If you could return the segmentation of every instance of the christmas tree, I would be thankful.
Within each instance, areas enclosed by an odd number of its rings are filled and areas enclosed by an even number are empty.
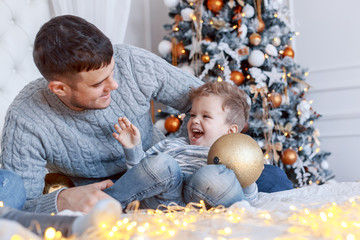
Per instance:
[[[300,187],[314,183],[321,184],[334,177],[326,160],[330,153],[320,151],[319,131],[314,126],[314,122],[321,116],[311,108],[311,101],[306,100],[306,94],[311,86],[305,81],[309,71],[294,62],[293,38],[297,35],[291,27],[289,19],[289,8],[279,0],[179,0],[164,0],[165,5],[169,8],[169,16],[173,19],[172,23],[164,25],[168,33],[159,44],[158,50],[167,61],[193,74],[205,82],[212,81],[226,81],[236,85],[248,94],[251,107],[249,122],[242,131],[255,139],[263,151],[266,163],[276,165],[282,168],[293,183],[294,187]],[[180,123],[169,117],[165,129],[174,133]],[[160,112],[163,119],[166,114],[177,115],[171,109]]]

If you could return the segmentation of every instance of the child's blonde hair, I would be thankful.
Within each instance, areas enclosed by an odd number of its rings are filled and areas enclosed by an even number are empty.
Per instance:
[[[250,107],[247,101],[247,94],[242,90],[236,86],[231,84],[227,82],[221,82],[215,81],[213,82],[208,82],[204,84],[197,88],[192,88],[189,93],[190,100],[193,102],[196,99],[202,96],[217,95],[223,99],[223,103],[222,108],[227,111],[226,122],[229,124],[236,124],[240,132],[244,128],[245,124],[248,120],[249,116]]]

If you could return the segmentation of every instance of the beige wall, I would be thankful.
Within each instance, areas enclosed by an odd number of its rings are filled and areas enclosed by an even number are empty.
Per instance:
[[[301,33],[296,39],[295,58],[299,64],[310,67],[308,82],[312,85],[309,98],[314,100],[313,108],[324,116],[316,123],[320,131],[321,149],[333,152],[329,159],[330,167],[336,174],[336,179],[340,181],[355,181],[360,180],[360,163],[358,142],[360,142],[360,57],[360,24],[357,17],[360,6],[360,2],[356,0],[345,0],[341,1],[329,0],[293,0],[294,23],[296,30]]]

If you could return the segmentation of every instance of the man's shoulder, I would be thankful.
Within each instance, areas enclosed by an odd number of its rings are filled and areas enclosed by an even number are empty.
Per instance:
[[[132,59],[143,59],[143,60],[147,59],[151,59],[151,61],[162,61],[164,60],[157,55],[147,50],[146,49],[131,45],[125,44],[117,44],[113,46],[114,52],[114,56],[115,62],[121,59],[126,61],[131,58]],[[128,61],[129,64],[132,61]]]
[[[40,93],[47,89],[47,81],[43,78],[39,78],[35,80],[31,82],[30,82],[26,85],[24,87],[18,94],[14,99],[9,108],[10,109],[18,108],[22,108],[22,106],[27,106],[35,101],[39,97],[39,93]]]

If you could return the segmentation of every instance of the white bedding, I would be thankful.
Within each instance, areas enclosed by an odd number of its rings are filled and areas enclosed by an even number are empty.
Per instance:
[[[224,239],[237,239],[260,240],[273,239],[282,240],[289,239],[293,240],[302,239],[320,240],[337,239],[344,239],[349,240],[360,239],[360,182],[331,182],[320,186],[316,185],[275,193],[259,193],[259,200],[253,207],[244,201],[236,203],[229,208],[201,212],[190,208],[180,211],[174,211],[169,214],[162,212],[157,212],[148,213],[141,211],[124,214],[119,222],[120,226],[115,229],[108,229],[101,232],[92,229],[80,239],[101,239],[122,239],[174,239],[178,240],[195,239],[213,240]],[[11,222],[2,221],[0,235],[7,228],[3,225]]]

